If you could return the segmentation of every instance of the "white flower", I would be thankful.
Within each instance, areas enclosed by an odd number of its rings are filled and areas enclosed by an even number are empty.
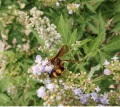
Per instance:
[[[119,57],[115,56],[112,58],[114,61],[118,60],[118,58]]]
[[[80,96],[82,93],[81,89],[79,88],[73,90],[75,94],[76,95]]]
[[[71,14],[74,12],[71,10],[69,10],[68,13]]]
[[[37,54],[35,62],[39,64],[41,64],[42,58],[39,54],[38,56]]]
[[[40,65],[36,64],[38,65],[36,65],[32,67],[33,73],[33,74],[37,74],[40,75],[42,71],[43,73],[44,71],[44,67]]]
[[[16,94],[17,92],[17,90],[16,86],[12,85],[7,88],[7,92],[10,94]]]
[[[49,66],[45,66],[45,71],[46,71],[50,74],[53,68],[53,66],[51,65]]]
[[[109,104],[108,96],[105,92],[102,99],[101,97],[100,99],[101,103],[105,105],[105,104]]]
[[[52,80],[48,77],[49,78],[45,79],[44,83],[47,84],[49,84],[51,81]]]
[[[38,32],[39,36],[39,37],[43,39],[45,44],[45,47],[42,47],[41,51],[45,49],[54,50],[55,47],[60,41],[61,43],[61,35],[58,33],[57,34],[56,27],[54,24],[51,24],[48,18],[44,16],[45,17],[39,17],[43,15],[43,12],[39,10],[38,11],[36,7],[35,7],[31,9],[30,12],[31,17],[29,19],[29,23],[30,27],[32,27]],[[60,4],[56,2],[56,5],[58,5]],[[56,36],[58,37],[55,36],[59,34],[60,36]]]
[[[33,7],[30,11],[30,13],[31,15],[35,13],[37,8],[35,7]]]
[[[56,2],[56,6],[59,7],[60,6],[59,2]]]
[[[103,65],[107,66],[110,62],[109,63],[106,59]]]
[[[91,93],[91,100],[92,98],[95,102],[96,101],[98,100],[98,96],[96,92],[92,92],[94,93]]]
[[[57,96],[56,99],[56,100],[60,101],[58,100],[61,100],[62,97],[61,96]]]
[[[37,91],[37,95],[38,97],[43,99],[46,95],[45,88],[46,87],[41,86]]]
[[[48,59],[46,59],[42,61],[42,66],[46,66],[48,62]]]
[[[23,9],[24,8],[26,4],[24,3],[19,3],[21,9]]]
[[[77,4],[71,3],[73,4],[68,4],[67,7],[68,13],[71,14],[77,11],[80,5],[81,4]]]
[[[95,88],[95,89],[97,93],[101,90],[98,86]]]
[[[50,90],[50,91],[54,91],[53,90],[55,86],[54,83],[49,83],[51,84],[46,84],[46,88]]]
[[[109,69],[105,69],[104,72],[105,75],[110,75],[110,70]]]

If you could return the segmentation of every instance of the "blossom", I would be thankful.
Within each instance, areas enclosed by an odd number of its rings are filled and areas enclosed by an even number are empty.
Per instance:
[[[61,100],[62,97],[61,96],[57,96],[56,99],[56,100],[60,101],[58,100]]]
[[[76,4],[72,3],[73,4],[69,4],[67,5],[68,13],[71,14],[74,12],[77,12],[75,11],[79,8],[80,4]]]
[[[101,90],[98,85],[95,89],[97,93]]]
[[[44,67],[37,64],[38,65],[36,65],[32,67],[33,73],[33,74],[37,74],[40,75],[42,71],[43,73],[44,71]]]
[[[109,64],[110,62],[109,63],[106,59],[103,65],[105,65],[105,66]]]
[[[118,58],[119,57],[115,56],[112,58],[114,61],[118,60]]]
[[[37,54],[35,62],[39,64],[41,64],[42,58],[39,54],[38,56]]]
[[[44,82],[45,84],[49,84],[51,81],[52,80],[48,77],[49,78],[46,78]]]
[[[46,84],[46,88],[50,90],[50,91],[54,91],[53,90],[55,86],[54,83],[48,83],[50,84]]]
[[[60,5],[60,3],[58,2],[56,2],[56,6],[59,7]]]
[[[16,94],[17,92],[17,87],[13,85],[12,85],[7,88],[7,92],[10,94]]]
[[[104,72],[105,75],[110,75],[110,70],[109,69],[105,69]]]
[[[46,87],[41,86],[37,91],[37,95],[38,97],[43,99],[46,95],[45,88]]]
[[[109,104],[109,100],[107,99],[108,97],[109,96],[105,93],[104,92],[103,98],[99,98],[100,102],[105,105],[108,104]]]
[[[48,62],[48,59],[46,59],[42,61],[42,66],[46,66]]]
[[[79,88],[73,90],[75,94],[76,95],[80,96],[82,94],[82,90]]]
[[[39,10],[35,7],[31,9],[30,12],[31,17],[29,19],[29,26],[35,29],[39,35],[40,38],[43,39],[43,40],[45,44],[46,45],[42,48],[46,49],[54,50],[55,46],[59,43],[60,43],[62,38],[61,37],[60,32],[59,34],[56,30],[56,26],[53,24],[51,24],[48,18],[44,16],[45,17],[41,17],[43,16],[43,12]],[[44,49],[41,49],[41,50],[42,51]],[[57,4],[58,6],[58,3]]]
[[[92,100],[97,101],[98,97],[97,93],[93,92],[92,94],[91,92],[91,99],[94,99]]]
[[[89,96],[91,95],[88,94],[84,94],[80,96],[80,102],[85,105],[87,105]]]
[[[45,66],[45,71],[49,73],[49,75],[52,71],[53,67],[52,65],[48,66]]]

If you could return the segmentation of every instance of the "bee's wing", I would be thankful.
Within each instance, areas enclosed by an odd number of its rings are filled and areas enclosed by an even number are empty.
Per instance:
[[[67,45],[63,45],[56,56],[54,56],[59,58],[68,52],[68,50],[69,50]]]

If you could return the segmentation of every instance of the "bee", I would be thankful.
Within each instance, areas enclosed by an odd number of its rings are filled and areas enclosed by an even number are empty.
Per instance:
[[[64,70],[64,61],[71,62],[79,62],[75,60],[61,60],[61,57],[67,53],[69,49],[67,45],[63,45],[56,56],[50,59],[49,60],[52,65],[54,65],[54,67],[49,75],[51,76],[49,77],[55,77],[56,78],[60,75],[61,75]]]

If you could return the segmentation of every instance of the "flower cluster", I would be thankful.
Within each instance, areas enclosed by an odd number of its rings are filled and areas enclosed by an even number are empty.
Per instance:
[[[36,58],[35,63],[37,63],[33,66],[32,67],[32,71],[30,70],[28,70],[30,74],[31,73],[33,74],[29,76],[33,78],[36,77],[34,78],[39,77],[39,75],[41,75],[46,76],[48,72],[48,74],[50,74],[54,66],[52,65],[51,64],[47,58],[44,60],[41,59],[43,58],[39,55],[37,55]],[[42,80],[41,79],[41,81],[42,81]]]
[[[10,85],[7,89],[8,94],[12,94],[12,95],[17,93],[17,89],[16,86],[12,85]]]
[[[45,50],[43,49],[54,50],[55,47],[57,47],[55,46],[61,42],[61,36],[58,32],[57,34],[56,27],[54,24],[50,24],[50,22],[48,18],[44,16],[43,18],[43,12],[39,10],[35,7],[33,8],[30,10],[30,15],[32,16],[29,16],[25,13],[24,12],[20,12],[20,17],[21,17],[26,20],[27,24],[26,27],[27,29],[34,28],[37,32],[39,35],[39,37],[43,39],[45,43],[45,46],[41,48],[40,46],[41,51]]]
[[[18,1],[18,3],[21,9],[23,9],[24,8],[26,4],[21,2],[22,1]]]
[[[120,91],[110,91],[108,94],[108,95],[110,102],[109,102],[111,106],[118,105],[119,107],[120,103]]]
[[[72,4],[68,4],[67,7],[67,9],[69,14],[72,14],[77,11],[80,5],[81,4],[70,3]]]
[[[71,44],[71,46],[73,50],[77,50],[77,49],[79,46],[81,41],[77,41],[73,44]]]
[[[77,105],[75,106],[86,105],[90,105],[92,101],[93,103],[91,104],[96,105],[100,104],[103,105],[107,105],[109,104],[109,100],[107,94],[108,93],[100,94],[99,95],[100,88],[97,86],[96,88],[95,84],[92,83],[91,79],[86,79],[87,75],[85,72],[77,73],[76,74],[71,72],[72,71],[65,70],[67,71],[63,71],[62,75],[56,79],[57,78],[51,78],[49,75],[54,67],[54,66],[50,64],[48,59],[42,60],[42,57],[38,55],[37,54],[35,61],[36,64],[29,69],[28,72],[29,74],[30,72],[30,78],[35,79],[36,79],[42,83],[43,85],[37,91],[37,96],[42,99],[44,100],[44,101],[43,105],[48,106],[54,106],[59,105],[70,106]],[[62,78],[63,77],[65,78]]]
[[[120,81],[120,77],[119,79],[120,73],[120,63],[117,56],[115,56],[111,59],[113,60],[109,62],[106,60],[105,59],[104,66],[105,66],[104,73],[106,75],[114,75],[112,77],[114,81],[115,79],[116,83],[119,83]]]

